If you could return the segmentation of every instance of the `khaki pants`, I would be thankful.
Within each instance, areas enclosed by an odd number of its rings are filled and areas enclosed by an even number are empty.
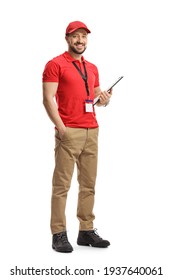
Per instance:
[[[80,224],[79,230],[89,230],[93,229],[93,221],[95,217],[93,213],[94,200],[95,188],[95,184],[97,169],[98,134],[98,128],[87,129],[83,128],[73,128],[67,127],[66,131],[61,140],[58,131],[55,131],[55,167],[53,177],[53,182],[51,206],[51,228],[52,234],[64,231],[66,230],[66,221],[65,210],[66,206],[67,194],[69,190],[74,169],[75,162],[77,165],[77,177],[79,184],[78,204],[77,211],[77,216],[79,220]]]

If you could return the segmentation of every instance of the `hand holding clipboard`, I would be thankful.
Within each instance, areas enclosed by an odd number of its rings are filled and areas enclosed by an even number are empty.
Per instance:
[[[108,86],[107,92],[109,93],[114,86],[124,77],[122,76],[120,76],[109,88]],[[100,96],[96,97],[94,100],[94,104],[92,105],[95,105],[98,101],[99,103],[99,100]]]

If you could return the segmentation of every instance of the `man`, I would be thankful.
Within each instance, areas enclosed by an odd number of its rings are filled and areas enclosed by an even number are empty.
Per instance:
[[[98,126],[93,103],[95,98],[99,96],[99,100],[96,106],[102,106],[107,105],[111,96],[111,92],[101,91],[99,84],[99,77],[97,67],[93,64],[85,60],[82,54],[86,50],[88,34],[90,31],[85,24],[79,21],[74,21],[69,24],[66,30],[65,38],[68,45],[68,51],[50,60],[46,65],[43,74],[43,103],[48,114],[55,126],[55,167],[53,177],[53,182],[51,206],[51,229],[53,237],[52,240],[52,248],[59,252],[72,252],[73,248],[68,240],[66,229],[66,218],[65,213],[67,194],[69,190],[73,173],[75,162],[77,165],[79,188],[77,215],[80,224],[79,233],[77,240],[78,245],[106,248],[110,245],[109,241],[102,239],[96,232],[93,227],[93,221],[95,217],[93,212],[94,202],[96,173],[97,171],[97,154]]]

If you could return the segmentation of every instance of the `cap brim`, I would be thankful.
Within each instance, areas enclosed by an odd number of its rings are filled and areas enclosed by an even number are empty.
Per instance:
[[[70,34],[74,32],[79,29],[83,29],[87,31],[87,33],[91,33],[91,32],[88,28],[82,27],[78,27],[73,29],[69,32],[65,34],[67,35]]]

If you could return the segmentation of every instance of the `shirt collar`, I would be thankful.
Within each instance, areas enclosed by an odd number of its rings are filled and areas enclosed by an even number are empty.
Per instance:
[[[64,58],[69,62],[77,61],[79,60],[74,59],[67,51],[63,53]],[[81,57],[81,61],[86,63],[86,62],[83,56]]]

